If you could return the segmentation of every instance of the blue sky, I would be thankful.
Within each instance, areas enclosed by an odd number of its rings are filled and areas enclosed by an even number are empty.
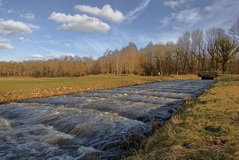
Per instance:
[[[239,15],[239,0],[36,0],[0,0],[0,61],[6,61],[41,60],[53,58],[59,58],[66,55],[76,55],[82,57],[89,56],[95,58],[102,56],[107,49],[113,50],[120,49],[125,46],[130,42],[135,43],[139,49],[146,46],[150,41],[154,43],[164,43],[168,41],[176,42],[179,36],[185,31],[192,31],[197,29],[201,29],[205,30],[214,27],[221,27],[227,30],[236,20]]]

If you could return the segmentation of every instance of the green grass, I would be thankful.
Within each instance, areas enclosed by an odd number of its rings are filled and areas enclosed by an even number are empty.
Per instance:
[[[113,88],[133,85],[161,81],[177,79],[199,79],[194,75],[189,75],[169,77],[150,77],[130,75],[96,75],[94,76],[88,76],[76,78],[28,78],[30,77],[24,78],[0,78],[0,103],[12,102],[25,99],[46,97],[67,94],[76,93],[95,90],[108,89]]]
[[[142,149],[134,154],[136,155],[127,159],[140,160],[181,160],[187,160],[191,159],[196,160],[226,160],[239,159],[239,107],[238,103],[239,95],[239,75],[226,75],[220,77],[217,82],[211,88],[206,91],[196,100],[189,104],[185,104],[185,107],[163,126],[157,130],[153,136],[149,138]]]
[[[25,99],[41,97],[45,97],[66,94],[75,93],[94,90],[107,89],[112,88],[132,85],[152,82],[159,81],[159,77],[151,77],[129,76],[125,76],[103,75],[97,76],[89,76],[77,78],[0,78],[0,103],[4,103],[9,102]]]

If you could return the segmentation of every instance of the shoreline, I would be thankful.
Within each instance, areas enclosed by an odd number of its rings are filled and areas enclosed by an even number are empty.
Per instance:
[[[135,152],[134,156],[128,157],[127,160],[161,159],[213,159],[217,160],[222,159],[229,159],[227,160],[239,159],[239,126],[238,128],[239,120],[239,79],[239,75],[222,75],[219,80],[215,83],[194,101],[187,104],[167,122],[155,132],[153,136],[148,139],[140,150]]]

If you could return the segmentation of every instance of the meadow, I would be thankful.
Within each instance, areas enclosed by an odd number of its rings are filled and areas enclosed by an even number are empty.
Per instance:
[[[219,77],[216,83],[214,84],[195,100],[190,101],[189,103],[185,103],[185,106],[164,125],[157,130],[155,134],[144,143],[141,150],[136,152],[134,156],[127,159],[140,160],[187,160],[191,159],[196,160],[233,160],[239,159],[239,75],[224,75]]]
[[[78,93],[88,91],[106,89],[134,85],[168,80],[179,79],[198,79],[198,77],[194,75],[175,76],[165,77],[138,76],[134,75],[95,75],[93,76],[88,76],[76,78],[34,78],[27,77],[23,78],[24,77],[15,78],[17,77],[4,78],[0,78],[0,104],[4,103],[17,101],[25,99],[38,98],[54,96],[74,93]]]
[[[27,77],[23,78],[0,78],[0,103],[12,102],[25,99],[36,98],[47,97],[66,94],[77,93],[87,91],[112,88],[137,84],[153,82],[157,81],[157,78],[151,77],[127,76],[115,76],[101,75],[99,76],[90,76],[75,78],[31,78]]]

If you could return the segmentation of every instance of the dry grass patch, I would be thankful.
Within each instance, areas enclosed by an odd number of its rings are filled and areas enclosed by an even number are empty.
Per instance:
[[[129,159],[147,160],[151,159],[168,160],[185,160],[189,159],[198,160],[226,160],[239,159],[239,107],[238,103],[239,95],[239,76],[225,75],[227,76],[221,76],[217,83],[216,83],[195,101],[188,104],[184,108],[162,127],[158,129],[156,133],[149,139],[144,148],[137,152],[136,156],[128,158]]]

